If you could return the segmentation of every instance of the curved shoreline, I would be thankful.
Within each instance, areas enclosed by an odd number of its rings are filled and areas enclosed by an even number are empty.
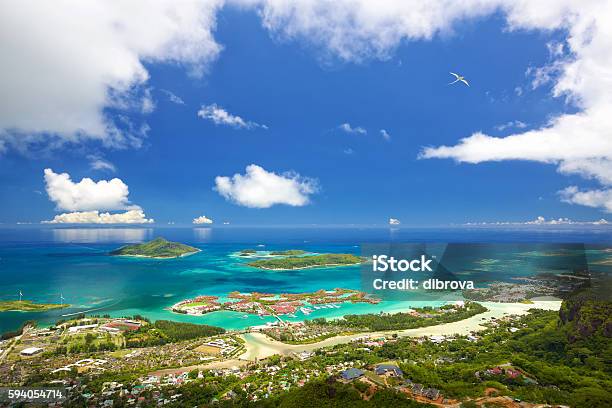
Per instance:
[[[261,333],[246,333],[241,336],[245,341],[245,352],[239,356],[240,359],[253,361],[271,356],[275,354],[287,355],[304,351],[313,351],[320,348],[349,343],[357,338],[368,336],[372,337],[396,334],[400,337],[417,337],[437,335],[465,335],[485,329],[482,323],[510,315],[526,315],[529,309],[560,310],[561,300],[536,300],[533,304],[511,303],[479,302],[486,307],[487,311],[459,321],[412,329],[371,332],[363,332],[355,334],[332,337],[315,343],[295,345],[274,340]]]

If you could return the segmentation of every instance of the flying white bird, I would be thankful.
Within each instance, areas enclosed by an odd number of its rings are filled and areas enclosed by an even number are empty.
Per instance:
[[[456,79],[452,82],[448,84],[450,85],[460,81],[461,82],[462,82],[469,87],[469,84],[465,78],[465,77],[462,76],[452,72],[449,73],[454,76]]]
[[[60,294],[61,305],[62,304],[63,306],[63,302],[65,299],[63,296],[63,294]]]

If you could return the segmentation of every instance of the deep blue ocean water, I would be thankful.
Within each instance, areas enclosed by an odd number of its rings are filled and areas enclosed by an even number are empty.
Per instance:
[[[0,312],[0,332],[15,329],[26,320],[34,319],[44,324],[51,324],[65,315],[82,312],[115,316],[144,315],[152,319],[170,319],[222,326],[228,328],[241,328],[267,321],[256,316],[242,317],[238,313],[220,312],[198,317],[173,314],[166,308],[183,299],[205,294],[224,296],[232,291],[277,293],[284,292],[305,292],[338,287],[360,289],[360,266],[309,269],[297,271],[262,271],[245,265],[245,261],[234,254],[245,247],[265,250],[298,249],[321,253],[328,252],[359,254],[364,243],[571,243],[600,244],[612,243],[612,227],[599,227],[590,229],[566,227],[492,229],[482,228],[413,229],[409,228],[320,228],[312,227],[254,228],[49,228],[24,227],[16,229],[0,228],[0,299],[17,299],[20,290],[24,298],[40,302],[60,303],[60,293],[71,308],[39,313]],[[143,242],[159,236],[198,247],[203,251],[190,257],[168,260],[140,259],[108,256],[109,251],[127,243]],[[398,310],[407,307],[405,302],[386,301],[377,306],[364,304],[344,305],[339,309],[318,310],[308,317],[336,317],[349,313]],[[483,253],[483,258],[490,264],[492,255]]]

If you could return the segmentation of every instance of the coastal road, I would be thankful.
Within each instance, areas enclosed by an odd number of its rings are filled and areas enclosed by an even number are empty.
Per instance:
[[[248,360],[252,361],[265,358],[275,354],[287,355],[304,351],[313,351],[319,348],[348,343],[357,338],[366,336],[373,337],[384,336],[388,337],[396,333],[400,337],[417,337],[439,335],[447,336],[452,335],[465,335],[484,329],[483,323],[509,315],[526,315],[529,309],[535,308],[549,310],[559,310],[562,301],[552,300],[541,300],[531,303],[533,304],[481,302],[483,306],[487,307],[488,311],[460,321],[419,328],[396,331],[361,333],[343,336],[332,337],[316,343],[296,345],[288,344],[272,339],[264,334],[255,332],[243,334],[242,337],[245,341],[246,351],[240,356],[240,360]]]
[[[24,327],[21,334],[20,335],[13,338],[11,344],[3,352],[0,356],[0,365],[4,360],[10,353],[14,347],[18,342],[31,328],[30,326],[25,326],[27,327]]]

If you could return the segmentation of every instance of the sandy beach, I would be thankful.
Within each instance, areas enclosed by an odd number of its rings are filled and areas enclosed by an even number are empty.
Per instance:
[[[261,333],[248,333],[241,335],[246,343],[246,350],[239,359],[253,361],[271,356],[275,354],[287,355],[295,352],[312,351],[322,347],[326,347],[350,342],[357,338],[365,336],[388,336],[395,333],[401,337],[416,337],[438,335],[464,335],[484,329],[483,323],[489,321],[493,318],[497,319],[509,315],[526,315],[529,309],[560,310],[561,300],[534,300],[532,304],[516,303],[502,303],[482,302],[481,304],[486,307],[488,311],[460,321],[426,327],[396,331],[361,333],[343,336],[337,336],[315,343],[299,345],[286,344],[275,340]]]

